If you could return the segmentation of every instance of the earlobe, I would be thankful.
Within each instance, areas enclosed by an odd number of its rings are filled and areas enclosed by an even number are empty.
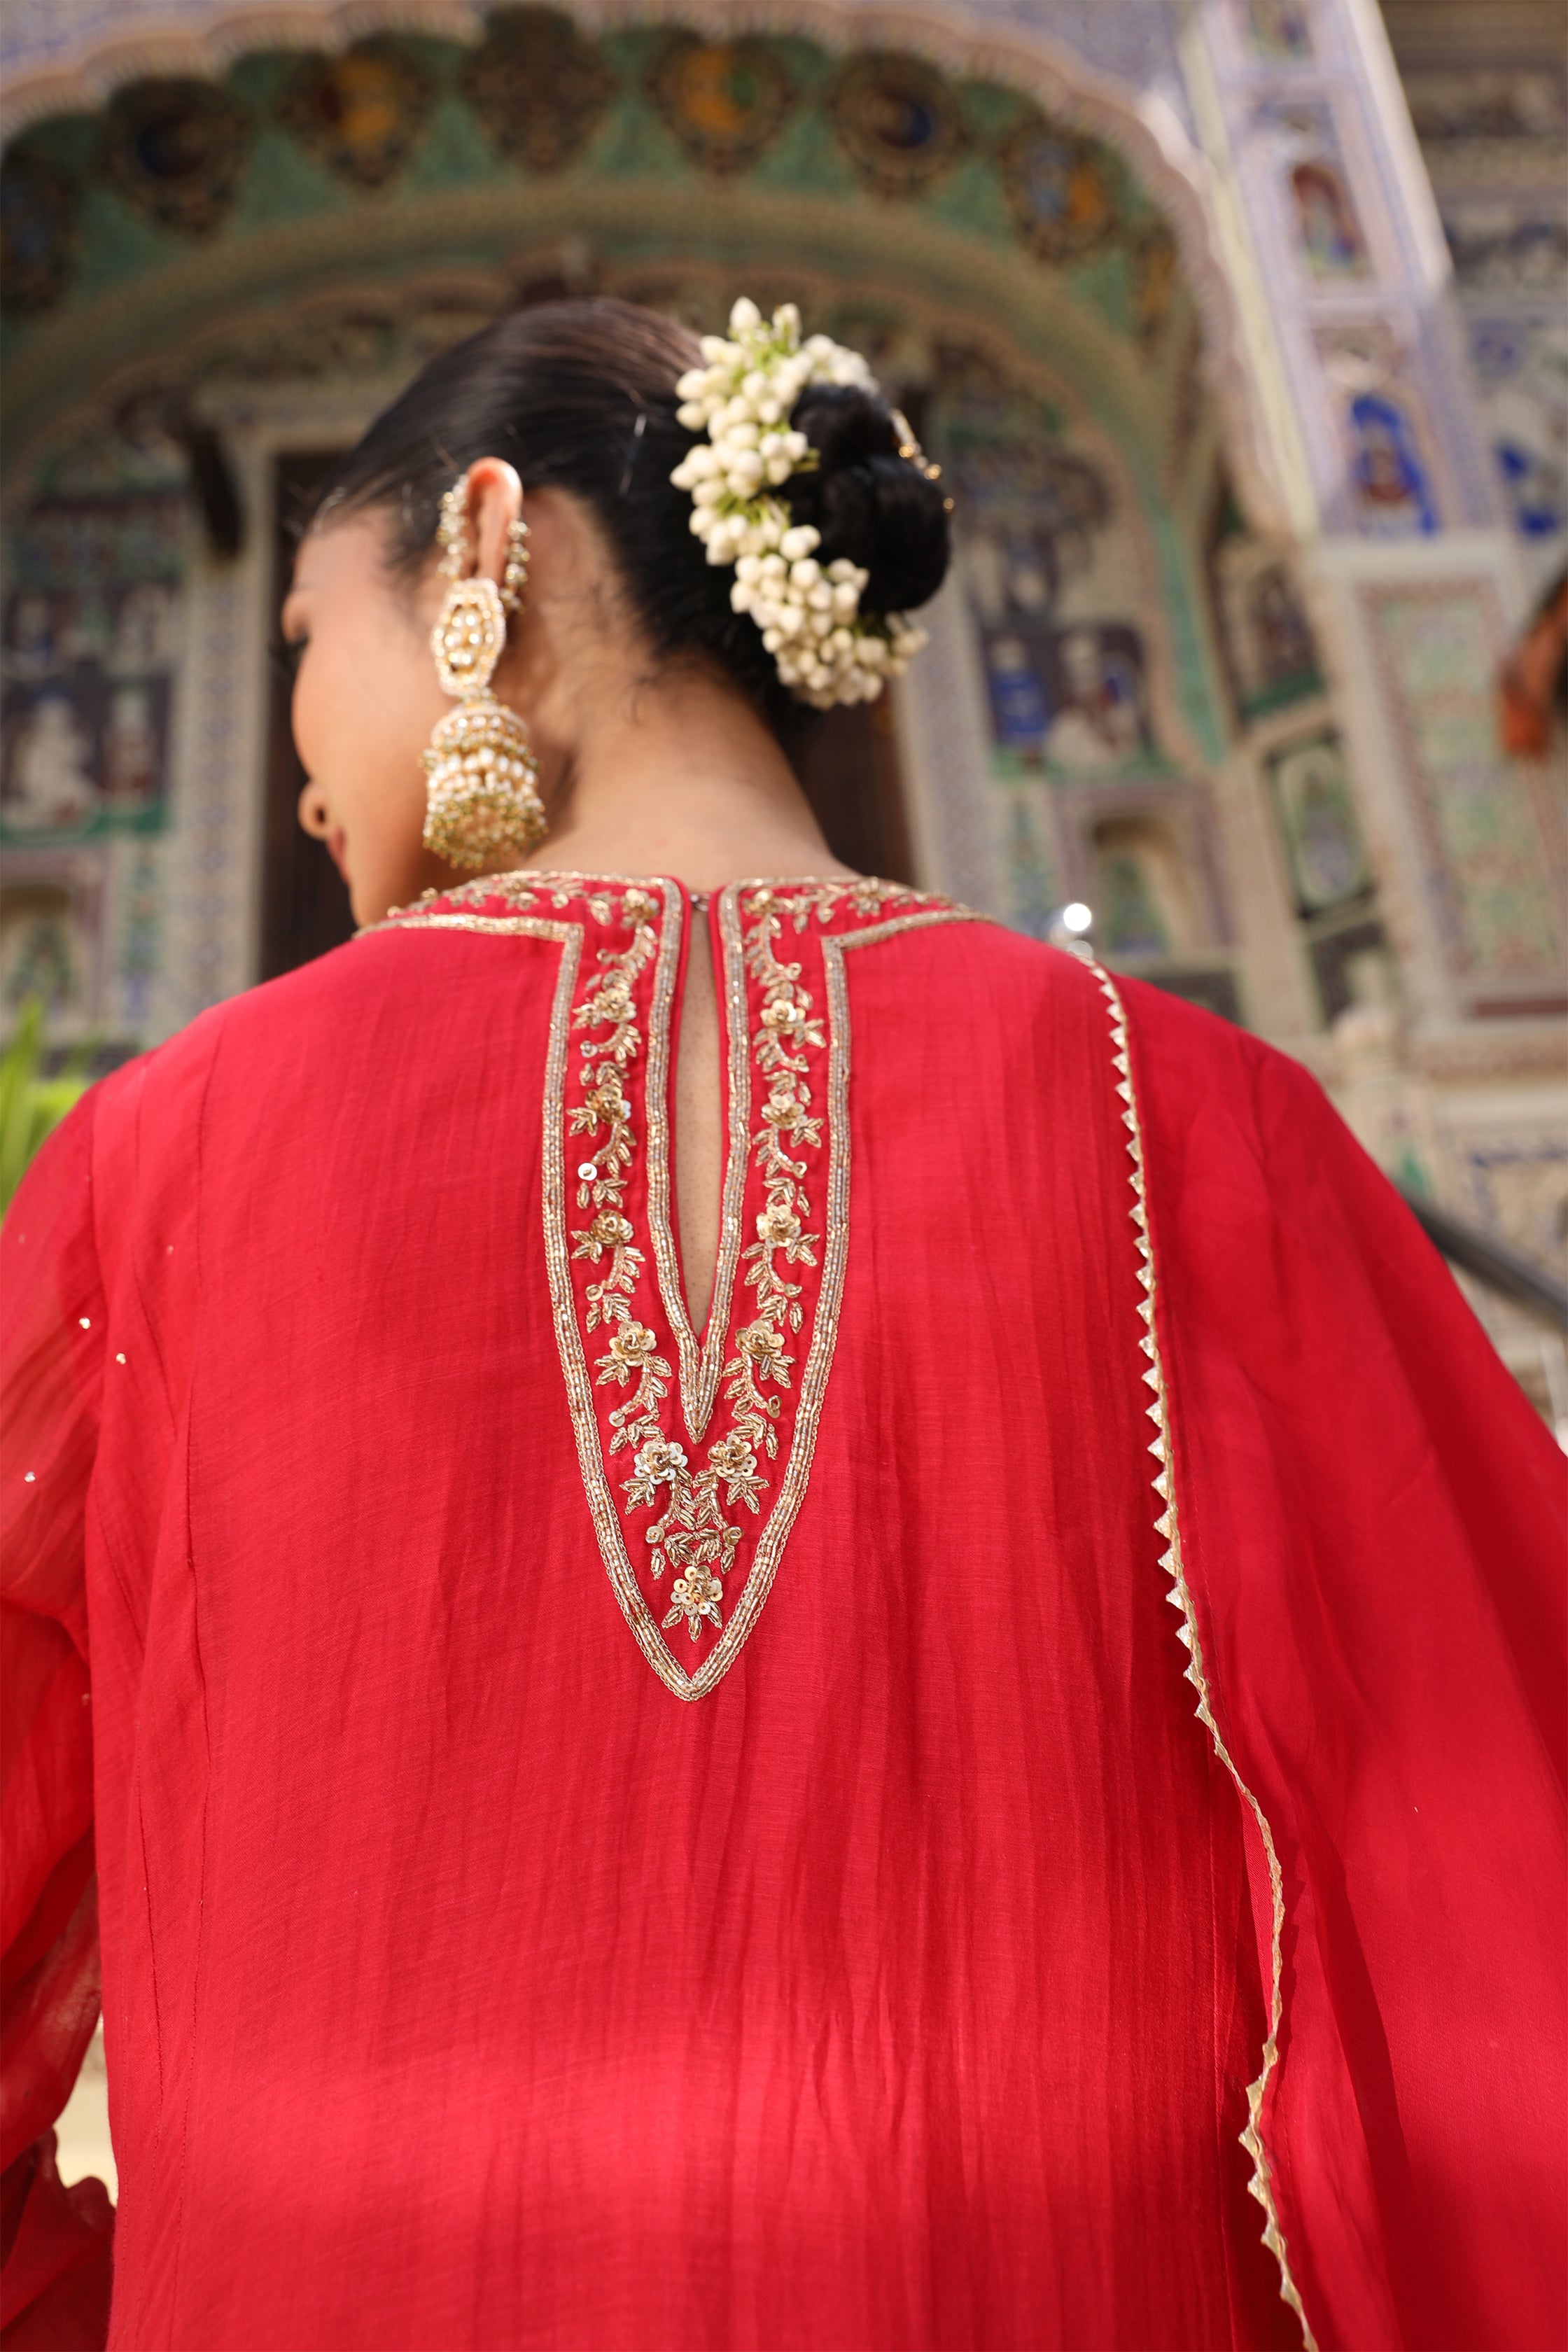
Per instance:
[[[331,831],[330,815],[323,793],[319,785],[310,781],[301,789],[297,804],[298,820],[302,830],[313,838],[326,840]]]

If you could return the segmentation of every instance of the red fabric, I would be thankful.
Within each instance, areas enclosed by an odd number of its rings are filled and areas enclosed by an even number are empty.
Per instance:
[[[31,1697],[5,1801],[21,1934],[81,1832],[79,1781],[90,1715],[110,2091],[121,2181],[111,2346],[215,2347],[1200,2347],[1298,2343],[1237,2145],[1267,2028],[1267,1933],[1256,1838],[1192,1708],[1154,1532],[1127,1156],[1102,995],[1081,966],[986,925],[897,934],[847,954],[851,1169],[844,1304],[809,1481],[763,1613],[723,1681],[683,1705],[640,1654],[601,1562],[570,1420],[542,1237],[541,1106],[560,945],[530,937],[387,930],[228,1005],[93,1093],[44,1154],[5,1227],[11,1629]],[[1558,1599],[1539,1513],[1552,1457],[1429,1249],[1303,1080],[1206,1017],[1131,990],[1188,1561],[1224,1729],[1278,1832],[1288,1895],[1286,2040],[1266,2123],[1291,2262],[1321,2346],[1552,2343],[1559,2117],[1542,2053],[1563,2010],[1547,1843],[1561,1817],[1531,1709],[1556,1708],[1542,1631]],[[822,936],[802,940],[803,984],[825,1003]],[[580,898],[588,955],[614,941]]]
[[[1568,2342],[1565,2313],[1563,1817],[1568,1667],[1563,1637],[1563,1458],[1521,1400],[1408,1213],[1300,1070],[1215,1024],[1178,1024],[1141,991],[1134,1056],[1146,1118],[1164,1343],[1175,1392],[1187,1560],[1227,1742],[1276,1830],[1289,1893],[1288,2038],[1270,2119],[1300,2288],[1325,2339],[1350,2344],[1549,2347]]]

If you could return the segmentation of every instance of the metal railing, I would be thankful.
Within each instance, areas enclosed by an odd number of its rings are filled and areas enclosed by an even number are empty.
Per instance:
[[[1568,1285],[1534,1259],[1441,1208],[1424,1196],[1401,1186],[1403,1196],[1431,1240],[1447,1260],[1500,1295],[1561,1330],[1568,1332]]]

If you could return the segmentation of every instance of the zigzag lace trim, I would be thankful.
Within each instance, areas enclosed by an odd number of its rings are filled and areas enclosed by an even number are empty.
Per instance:
[[[1159,1465],[1152,1483],[1163,1507],[1154,1527],[1167,1545],[1159,1563],[1172,1580],[1165,1597],[1181,1616],[1175,1635],[1190,1654],[1184,1675],[1197,1693],[1196,1714],[1258,1829],[1268,1863],[1272,1904],[1269,2021],[1259,2074],[1247,2087],[1248,2122],[1239,2138],[1254,2167],[1248,2187],[1266,2214],[1263,2242],[1278,2263],[1281,2297],[1300,2321],[1305,2352],[1319,2352],[1290,2267],[1274,2192],[1272,2167],[1260,2126],[1265,2097],[1278,2061],[1282,2012],[1282,1941],[1285,1910],[1282,1874],[1270,1825],[1258,1799],[1242,1779],[1213,1713],[1194,1607],[1184,1571],[1172,1468],[1172,1433],[1168,1393],[1158,1339],[1155,1311],[1156,1276],[1147,1210],[1142,1133],[1131,1073],[1124,1005],[1115,982],[1085,948],[1075,950],[1091,971],[1109,1006],[1115,1071],[1128,1140],[1141,1295],[1137,1309],[1145,1328],[1138,1344],[1149,1361],[1142,1378],[1153,1393],[1146,1412],[1155,1429],[1149,1449]]]

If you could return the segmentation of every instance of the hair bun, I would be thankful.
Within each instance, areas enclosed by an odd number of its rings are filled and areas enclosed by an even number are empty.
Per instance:
[[[846,557],[869,573],[861,608],[874,613],[908,612],[926,603],[942,583],[950,558],[949,516],[943,493],[915,463],[900,456],[900,436],[889,405],[879,395],[860,387],[826,384],[809,386],[796,402],[789,421],[819,451],[819,467],[791,478],[784,492],[795,522],[814,524],[823,536],[818,558],[824,562]]]

